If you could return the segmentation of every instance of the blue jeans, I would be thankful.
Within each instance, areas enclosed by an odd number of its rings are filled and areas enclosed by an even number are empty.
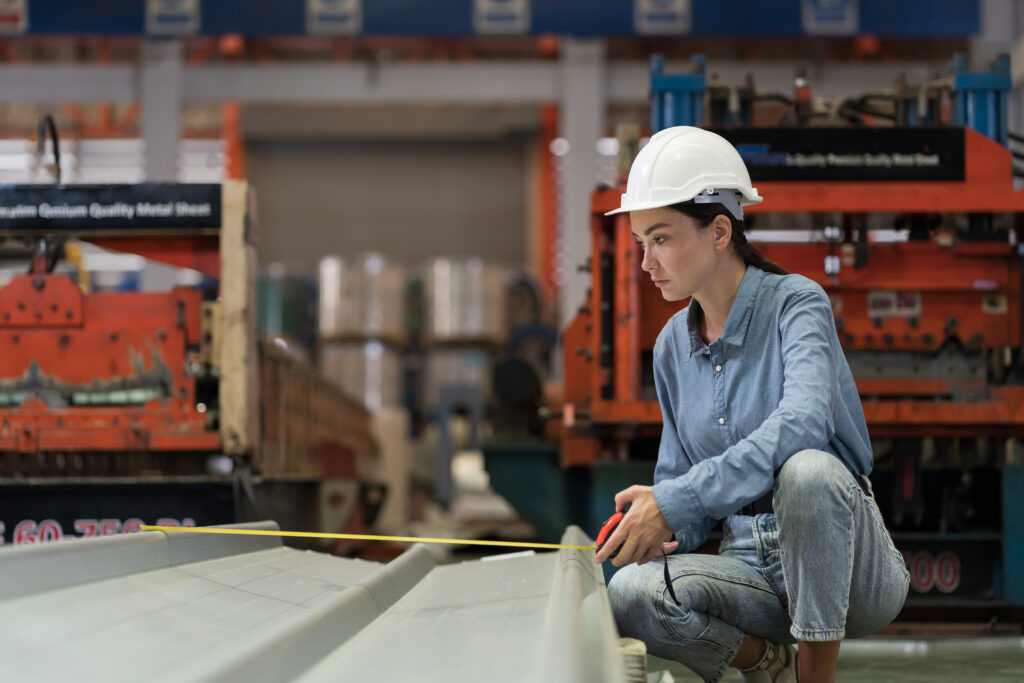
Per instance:
[[[682,606],[674,604],[665,585],[662,559],[622,568],[614,575],[607,589],[621,635],[644,640],[651,654],[684,663],[709,683],[719,682],[747,634],[777,642],[832,641],[873,633],[894,619],[904,604],[910,576],[884,525],[867,477],[857,478],[831,453],[807,449],[788,458],[776,478],[773,501],[775,514],[729,517],[723,521],[724,535],[718,555],[678,554],[667,557],[673,587]]]

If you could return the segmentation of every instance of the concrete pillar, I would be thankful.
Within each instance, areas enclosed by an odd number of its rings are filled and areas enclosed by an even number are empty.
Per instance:
[[[570,322],[583,301],[590,278],[576,269],[590,255],[590,198],[597,181],[597,160],[596,143],[605,133],[605,120],[607,104],[607,72],[604,42],[598,39],[565,38],[562,46],[559,133],[569,144],[569,150],[561,165],[559,206],[561,246],[560,253],[560,311],[559,322],[562,329]]]
[[[144,144],[144,161],[145,180],[151,182],[173,182],[177,180],[178,164],[178,144],[181,132],[181,113],[183,97],[183,71],[182,46],[180,40],[148,38],[142,41],[140,73],[141,132]]]

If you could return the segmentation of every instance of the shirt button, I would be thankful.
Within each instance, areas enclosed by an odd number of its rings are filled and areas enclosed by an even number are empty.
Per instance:
[[[719,419],[719,423],[720,425],[724,425],[725,423],[725,419],[724,417],[720,417]]]
[[[722,366],[720,364],[715,366],[715,370],[716,372],[720,372],[722,370]]]

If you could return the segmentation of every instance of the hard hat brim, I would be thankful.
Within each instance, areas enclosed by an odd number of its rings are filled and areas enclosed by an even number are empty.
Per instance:
[[[657,208],[661,208],[684,202],[689,200],[679,200],[675,201],[666,201],[644,202],[626,206],[622,206],[606,213],[603,215],[607,216],[634,211],[639,211]],[[758,204],[763,201],[763,197],[758,196],[756,200],[750,198],[741,194],[742,199],[740,201],[741,205],[748,206]]]

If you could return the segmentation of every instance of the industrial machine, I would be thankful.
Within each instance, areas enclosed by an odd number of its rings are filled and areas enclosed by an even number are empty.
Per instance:
[[[144,523],[198,525],[243,521],[256,514],[279,519],[284,526],[332,531],[357,528],[380,502],[382,491],[358,483],[358,461],[375,456],[367,411],[300,360],[257,338],[255,323],[255,252],[249,188],[240,180],[221,184],[55,185],[10,185],[0,187],[0,235],[6,241],[32,244],[31,268],[0,288],[0,529],[2,542],[19,544],[130,531]],[[208,288],[176,287],[167,292],[85,292],[70,273],[54,271],[71,237],[201,273]]]
[[[1024,359],[1021,354],[1021,244],[1024,192],[1014,188],[1015,155],[1008,146],[1005,97],[1010,88],[1007,60],[1000,60],[989,73],[968,73],[958,58],[953,76],[911,89],[902,80],[890,92],[815,106],[799,73],[793,96],[757,96],[751,83],[737,90],[706,82],[701,59],[694,73],[665,75],[661,59],[652,60],[652,131],[672,125],[707,125],[738,146],[764,202],[748,209],[747,235],[769,260],[818,282],[830,296],[839,335],[859,388],[877,462],[872,476],[880,505],[914,578],[908,608],[955,605],[984,608],[1024,605],[1024,475],[1019,438],[1024,434]],[[622,187],[608,187],[593,193],[589,296],[564,334],[565,405],[559,417],[563,469],[590,469],[590,528],[608,515],[613,494],[628,484],[650,482],[662,423],[650,366],[654,342],[665,321],[687,302],[667,303],[647,281],[625,216],[603,216],[618,205]],[[784,125],[755,125],[760,101],[770,101],[770,116]]]

